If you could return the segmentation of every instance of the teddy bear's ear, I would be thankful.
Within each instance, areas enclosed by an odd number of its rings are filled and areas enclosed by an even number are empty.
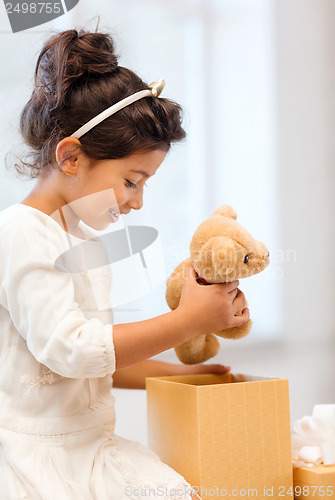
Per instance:
[[[226,217],[235,219],[237,218],[237,214],[231,206],[227,205],[223,205],[214,211],[213,215],[225,216]]]

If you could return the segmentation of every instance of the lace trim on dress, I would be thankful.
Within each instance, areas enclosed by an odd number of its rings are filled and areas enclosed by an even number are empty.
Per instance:
[[[133,488],[133,490],[148,492],[153,491],[159,493],[163,500],[186,500],[190,499],[191,487],[184,483],[180,483],[169,489],[169,481],[161,481],[158,485],[150,478],[138,478],[137,474],[132,470],[132,466],[129,461],[125,456],[120,456],[115,459],[122,475],[126,483]],[[162,497],[161,495],[161,494],[167,493]]]
[[[201,498],[189,484],[181,482],[172,488],[169,488],[170,481],[161,482],[157,485],[151,476],[143,477],[139,478],[136,469],[126,455],[119,450],[114,432],[114,426],[106,425],[104,429],[106,437],[107,437],[110,443],[118,449],[118,455],[114,458],[122,475],[127,485],[138,491],[143,490],[144,492],[157,491],[157,492],[162,500],[190,500],[191,498],[190,494],[193,493],[201,500]],[[156,461],[163,467],[170,469],[168,466],[157,457]],[[160,496],[165,493],[166,493],[164,497]],[[159,485],[160,490],[157,489]]]
[[[105,425],[104,430],[106,436],[110,442],[111,444],[116,445],[116,443],[114,431],[114,425],[107,425],[109,424]]]
[[[29,387],[28,388],[24,395],[27,395],[41,386],[41,384],[51,384],[54,382],[54,378],[53,373],[51,370],[45,371],[47,370],[43,370],[42,372],[42,376],[38,376],[34,379],[28,374],[22,375],[20,381],[21,383],[25,384]]]

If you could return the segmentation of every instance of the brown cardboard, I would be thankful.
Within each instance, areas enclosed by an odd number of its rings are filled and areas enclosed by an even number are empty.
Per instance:
[[[224,497],[270,499],[293,498],[293,489],[288,380],[229,373],[225,375],[208,374],[183,376],[153,377],[146,379],[148,418],[148,431],[149,447],[157,453],[161,460],[185,477],[191,486],[195,487],[203,500],[222,499]]]
[[[335,499],[335,466],[319,465],[321,466],[309,467],[293,467],[293,476],[295,497],[296,499],[317,500],[321,500],[327,498],[331,498]]]

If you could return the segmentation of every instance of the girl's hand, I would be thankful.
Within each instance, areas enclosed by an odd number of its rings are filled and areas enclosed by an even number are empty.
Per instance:
[[[210,333],[242,325],[248,321],[249,317],[249,312],[248,308],[244,308],[240,316],[234,315],[243,308],[246,302],[244,294],[238,289],[239,281],[222,284],[213,284],[208,286],[200,285],[196,280],[197,274],[191,265],[185,269],[185,276],[179,305],[175,311],[177,311],[184,316],[190,329],[194,330],[193,336],[205,333]]]
[[[195,365],[179,365],[178,370],[178,375],[183,375],[204,374],[226,374],[231,370],[231,366],[226,366],[219,364],[197,364]]]

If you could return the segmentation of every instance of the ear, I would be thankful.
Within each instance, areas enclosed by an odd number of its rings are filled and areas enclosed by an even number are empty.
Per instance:
[[[68,176],[72,176],[77,174],[76,161],[77,160],[76,155],[80,153],[80,147],[81,143],[77,138],[67,137],[60,141],[57,145],[56,150],[56,160],[61,171]]]
[[[213,216],[217,215],[222,216],[223,216],[230,218],[235,219],[237,218],[237,214],[231,206],[227,205],[223,205],[214,211]]]

